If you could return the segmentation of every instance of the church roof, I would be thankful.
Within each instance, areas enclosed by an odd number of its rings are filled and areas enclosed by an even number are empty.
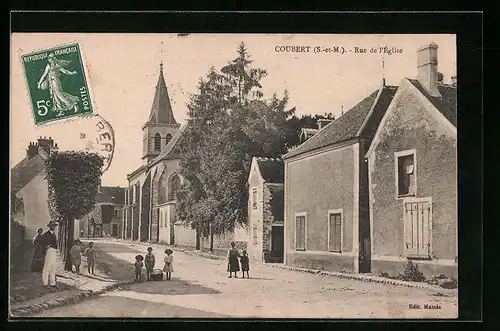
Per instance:
[[[172,159],[176,159],[180,157],[176,152],[176,149],[174,148],[185,130],[187,126],[187,124],[185,124],[179,128],[173,136],[172,138],[162,151],[161,151],[159,155],[153,159],[150,163],[151,165],[156,163],[162,160]]]
[[[163,64],[160,64],[160,71],[157,84],[152,106],[149,118],[145,125],[150,124],[177,124],[174,117],[168,92],[165,80],[163,73]]]

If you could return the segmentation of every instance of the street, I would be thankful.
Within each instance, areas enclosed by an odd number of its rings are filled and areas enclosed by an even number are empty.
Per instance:
[[[46,311],[36,317],[125,317],[136,318],[147,317],[151,318],[176,317],[190,318],[195,317],[270,318],[453,318],[457,316],[457,291],[441,289],[422,289],[345,279],[298,272],[254,264],[250,264],[250,279],[235,278],[229,279],[226,270],[226,261],[209,259],[202,257],[185,254],[174,249],[174,272],[171,281],[145,282],[125,286],[96,298],[73,305]],[[97,241],[98,259],[110,259],[116,265],[121,265],[123,270],[130,270],[130,279],[134,278],[133,271],[134,255],[145,252],[144,246],[121,243],[112,243]],[[154,250],[158,269],[163,267],[163,251]],[[433,305],[435,309],[425,309],[424,305]]]

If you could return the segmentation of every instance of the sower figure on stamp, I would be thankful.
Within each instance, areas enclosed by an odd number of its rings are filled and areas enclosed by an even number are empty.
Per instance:
[[[64,68],[66,66],[72,61],[57,59],[52,52],[48,57],[48,63],[44,71],[37,84],[37,88],[44,90],[49,89],[52,105],[52,111],[63,113],[66,111],[74,109],[75,114],[78,110],[77,104],[79,100],[79,97],[70,94],[63,91],[60,77],[61,74],[70,75],[74,75],[78,73],[75,71],[70,71]]]
[[[235,247],[235,242],[231,242],[231,248],[228,253],[228,267],[229,277],[227,278],[232,278],[232,274],[234,271],[235,278],[238,278],[237,273],[239,270],[240,272],[239,262],[238,257],[239,259],[239,253],[237,249]]]
[[[58,224],[57,222],[51,220],[46,226],[50,229],[43,234],[41,240],[41,244],[45,251],[45,259],[42,272],[42,286],[56,287],[56,268],[58,252],[57,251],[57,238],[55,232],[55,230]]]

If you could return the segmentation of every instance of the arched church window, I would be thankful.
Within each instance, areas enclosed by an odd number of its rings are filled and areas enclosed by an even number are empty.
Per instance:
[[[172,138],[172,136],[170,133],[166,135],[166,145],[169,143]]]
[[[156,133],[154,137],[154,150],[156,151],[160,151],[161,149],[161,135],[158,133]]]
[[[160,176],[158,186],[158,204],[161,204],[166,202],[167,201],[166,197],[167,185],[167,180],[165,171],[164,170]]]
[[[174,173],[170,176],[168,184],[168,201],[176,200],[178,190],[179,190],[181,182],[180,179],[179,175]]]

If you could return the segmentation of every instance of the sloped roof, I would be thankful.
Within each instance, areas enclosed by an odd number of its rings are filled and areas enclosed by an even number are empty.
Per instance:
[[[408,79],[447,119],[456,127],[457,125],[457,91],[456,87],[449,85],[438,85],[438,90],[442,97],[440,98],[431,96],[418,80],[414,79]]]
[[[160,68],[160,72],[158,80],[151,110],[149,118],[147,123],[177,124],[174,117],[168,92],[166,84],[163,73],[163,66],[161,63]]]
[[[15,167],[11,169],[11,194],[15,194],[19,191],[45,169],[45,160],[39,153],[30,159],[26,157],[18,163]]]
[[[365,130],[373,131],[373,124],[378,125],[395,93],[398,88],[393,86],[383,86],[379,99],[376,99],[380,89],[376,90],[360,102],[337,119],[327,125],[305,142],[285,155],[284,158],[288,158],[328,146],[363,135]],[[363,127],[366,120],[365,128]],[[373,112],[369,111],[373,108]],[[358,132],[363,128],[362,132]],[[374,132],[371,135],[373,136]]]
[[[265,182],[272,183],[284,183],[284,169],[283,160],[275,158],[267,158],[257,157],[256,160],[261,174]]]
[[[96,202],[99,203],[106,203],[123,205],[125,200],[125,189],[120,187],[113,187],[103,186],[100,191],[96,196]]]

